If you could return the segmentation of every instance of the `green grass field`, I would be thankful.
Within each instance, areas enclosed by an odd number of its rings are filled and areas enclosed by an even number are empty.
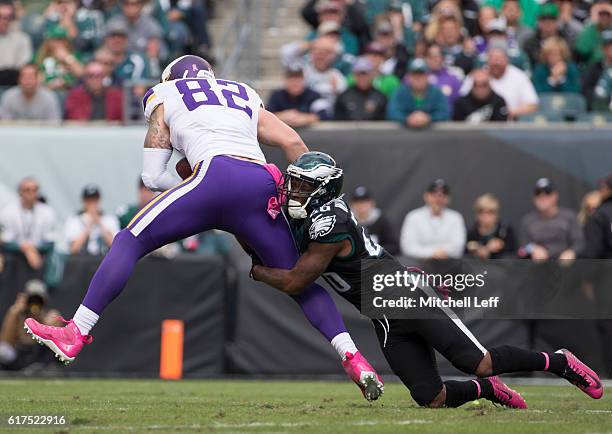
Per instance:
[[[406,389],[399,384],[388,384],[383,399],[371,404],[363,400],[355,387],[348,382],[264,381],[220,380],[167,382],[155,380],[53,380],[0,378],[0,432],[146,432],[205,432],[232,433],[241,432],[326,433],[351,432],[384,433],[408,432],[429,433],[597,433],[612,432],[612,399],[605,397],[594,401],[571,386],[516,386],[531,407],[522,411],[495,407],[486,401],[456,409],[419,409],[411,400]],[[42,429],[10,428],[6,421],[9,415],[65,415],[69,422],[68,426]]]

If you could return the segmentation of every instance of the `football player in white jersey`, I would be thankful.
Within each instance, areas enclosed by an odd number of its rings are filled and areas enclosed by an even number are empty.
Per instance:
[[[107,305],[123,290],[137,261],[146,254],[164,245],[210,229],[222,230],[235,234],[266,266],[289,269],[294,266],[299,256],[286,220],[281,214],[277,190],[282,174],[274,165],[268,164],[258,142],[282,148],[288,160],[293,161],[309,150],[297,133],[264,108],[260,98],[255,91],[245,84],[216,78],[208,62],[197,56],[187,55],[174,60],[163,72],[161,82],[145,94],[143,108],[149,125],[144,144],[142,180],[149,189],[164,192],[150,201],[114,239],[112,246],[90,283],[86,296],[73,317],[64,327],[45,326],[30,318],[25,321],[25,327],[34,338],[48,347],[64,362],[71,362],[91,339],[88,334]],[[367,399],[377,399],[383,391],[383,384],[373,369],[356,348],[330,295],[320,286],[313,284],[306,291],[294,297],[308,319],[331,343],[341,357],[346,372],[360,388]],[[183,181],[167,167],[174,148],[181,151],[194,169],[192,174]]]

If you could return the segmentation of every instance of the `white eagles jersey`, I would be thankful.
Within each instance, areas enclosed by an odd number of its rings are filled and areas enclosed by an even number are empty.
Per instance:
[[[186,78],[160,83],[150,89],[143,98],[143,109],[148,123],[153,110],[160,104],[164,104],[164,119],[170,130],[172,146],[186,157],[192,167],[202,160],[206,166],[215,155],[234,155],[266,162],[265,157],[258,143],[257,130],[259,110],[263,105],[260,96],[246,84],[225,80],[210,78]]]

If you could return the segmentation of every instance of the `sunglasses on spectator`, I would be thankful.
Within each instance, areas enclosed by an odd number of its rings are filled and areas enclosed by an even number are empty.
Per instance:
[[[36,186],[32,186],[34,187],[25,187],[21,188],[21,192],[24,193],[34,193],[38,192],[39,188]]]
[[[101,72],[99,73],[86,73],[85,76],[87,78],[104,78],[105,74]]]
[[[473,87],[486,88],[490,87],[489,86],[489,82],[485,81],[481,81],[481,82],[476,81],[473,83]]]

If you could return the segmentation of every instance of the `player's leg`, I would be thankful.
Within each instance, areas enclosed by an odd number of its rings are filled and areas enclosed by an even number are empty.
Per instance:
[[[497,377],[487,378],[481,378],[465,381],[459,381],[451,380],[443,382],[439,375],[433,349],[426,339],[418,333],[418,320],[398,320],[384,321],[374,320],[375,328],[384,354],[393,371],[397,375],[410,391],[412,397],[420,405],[434,408],[445,407],[458,407],[466,403],[480,398],[484,398],[503,405],[515,408],[526,408],[525,404],[520,395],[501,382]]]
[[[157,196],[143,208],[126,228],[117,234],[109,251],[102,262],[91,281],[85,298],[77,310],[72,321],[68,321],[66,327],[51,327],[42,325],[31,319],[26,319],[25,327],[38,341],[47,345],[55,352],[57,356],[68,362],[74,359],[82,347],[83,342],[87,343],[90,339],[87,335],[109,303],[119,295],[125,286],[138,260],[148,253],[166,244],[217,226],[220,214],[214,211],[220,207],[224,198],[221,187],[222,181],[222,174],[219,167],[213,161],[207,171],[199,164],[192,175],[176,187]]]
[[[466,373],[475,375],[481,378],[495,376],[506,373],[540,371],[547,371],[566,379],[593,398],[600,398],[603,393],[603,387],[598,375],[566,349],[551,353],[533,351],[506,345],[487,349],[482,346],[462,321],[454,315],[445,319],[427,319],[417,320],[420,335],[456,367]]]

